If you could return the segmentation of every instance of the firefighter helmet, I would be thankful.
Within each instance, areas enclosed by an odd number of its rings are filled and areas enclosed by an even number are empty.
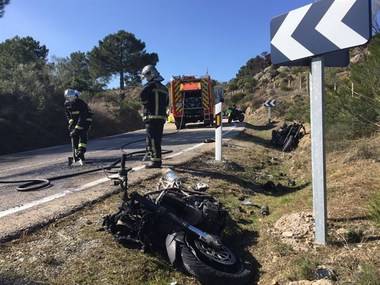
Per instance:
[[[66,99],[70,100],[74,100],[74,99],[79,97],[80,93],[79,91],[72,89],[67,89],[66,91],[65,89],[64,95]]]
[[[156,66],[150,65],[146,65],[142,70],[141,74],[141,78],[146,80],[149,82],[154,80],[156,81],[160,81],[164,80],[160,74],[155,67]]]

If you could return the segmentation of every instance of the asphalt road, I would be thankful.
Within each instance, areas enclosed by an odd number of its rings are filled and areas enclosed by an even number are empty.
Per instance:
[[[41,149],[25,152],[0,156],[0,180],[16,180],[34,178],[46,178],[75,172],[79,170],[84,170],[107,165],[119,158],[121,154],[120,146],[131,143],[126,149],[131,152],[145,149],[145,134],[144,130],[132,132],[93,140],[89,142],[88,151],[86,155],[89,164],[83,167],[76,166],[71,168],[67,167],[67,157],[71,155],[71,145],[64,145]],[[52,187],[42,190],[27,192],[19,192],[15,190],[18,185],[0,184],[0,218],[11,215],[12,209],[16,209],[42,199],[58,195],[63,191],[72,190],[105,176],[104,172],[98,172],[62,180],[54,181]],[[165,156],[171,156],[182,151],[187,150],[204,141],[205,139],[214,137],[214,128],[204,128],[193,125],[177,133],[172,126],[165,129],[166,136],[163,139],[162,148],[174,152]],[[224,127],[225,138],[237,135],[241,129],[234,125]],[[128,161],[128,166],[132,168],[143,164],[141,161],[142,156],[137,156]]]

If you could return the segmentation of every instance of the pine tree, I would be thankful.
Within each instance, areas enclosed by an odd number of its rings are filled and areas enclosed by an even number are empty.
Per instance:
[[[94,47],[89,56],[91,69],[98,77],[110,77],[116,75],[118,75],[120,79],[120,89],[123,90],[126,82],[132,84],[139,80],[138,73],[146,64],[156,64],[158,61],[158,55],[155,53],[147,53],[145,50],[145,43],[142,41],[136,38],[134,34],[122,30],[116,33],[108,35],[101,41],[97,47]],[[123,94],[121,100],[124,96]]]

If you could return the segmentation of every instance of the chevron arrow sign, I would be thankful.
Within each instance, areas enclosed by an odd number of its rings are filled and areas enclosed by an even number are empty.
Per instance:
[[[270,100],[266,100],[264,103],[264,106],[267,107],[275,107],[276,103],[276,100],[272,99],[268,99]]]
[[[371,17],[370,0],[321,0],[321,1],[293,10],[288,13],[272,19],[271,24],[271,55],[273,64],[285,64],[306,58],[310,58],[362,45],[367,43],[371,36]]]

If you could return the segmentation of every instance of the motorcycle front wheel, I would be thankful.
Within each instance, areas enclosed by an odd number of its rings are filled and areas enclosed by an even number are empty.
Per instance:
[[[184,267],[188,272],[196,277],[204,284],[235,284],[233,285],[247,284],[251,279],[253,273],[244,266],[244,265],[229,248],[224,245],[218,248],[211,247],[204,242],[197,238],[192,238],[186,237],[186,242],[181,249],[181,256]]]

